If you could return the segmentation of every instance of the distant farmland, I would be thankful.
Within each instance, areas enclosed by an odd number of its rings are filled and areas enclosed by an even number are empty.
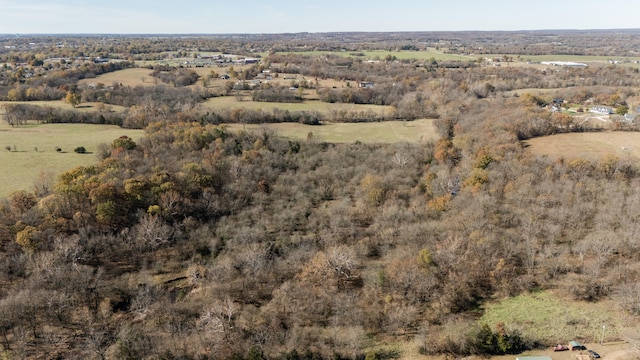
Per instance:
[[[366,60],[382,60],[391,55],[397,59],[410,59],[425,60],[434,59],[438,61],[448,61],[453,60],[472,61],[476,60],[478,56],[453,54],[449,54],[433,49],[417,51],[406,50],[388,51],[381,50],[369,51],[317,51],[291,52],[297,54],[311,56],[318,56],[330,54],[340,56],[365,59]]]
[[[145,68],[132,68],[128,69],[125,69],[100,75],[94,78],[81,79],[78,84],[83,85],[103,83],[106,86],[110,86],[115,83],[133,87],[140,85],[143,86],[152,86],[157,84],[155,83],[161,83],[159,80],[155,81],[155,78],[151,77],[152,70]]]
[[[227,96],[208,99],[203,105],[206,108],[216,111],[238,108],[256,110],[271,111],[275,109],[294,111],[317,111],[326,115],[333,110],[338,111],[356,112],[367,111],[373,111],[378,115],[391,113],[395,110],[391,106],[369,105],[338,103],[329,103],[316,100],[309,100],[299,103],[283,103],[267,102],[241,101],[237,98],[232,96]]]

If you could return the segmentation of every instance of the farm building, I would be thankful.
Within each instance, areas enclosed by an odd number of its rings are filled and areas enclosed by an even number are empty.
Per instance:
[[[577,67],[584,68],[588,67],[588,65],[583,63],[572,62],[568,61],[548,61],[544,62],[541,62],[541,64],[546,65],[556,66]]]

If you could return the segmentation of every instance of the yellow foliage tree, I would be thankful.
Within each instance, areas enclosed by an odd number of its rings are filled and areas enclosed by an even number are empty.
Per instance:
[[[65,99],[66,102],[71,105],[75,108],[81,103],[81,99],[80,95],[76,93],[71,91],[67,91]]]
[[[363,177],[360,184],[364,196],[364,200],[368,205],[373,206],[378,206],[382,204],[385,198],[386,192],[386,187],[381,177],[373,175],[368,174]]]
[[[26,226],[23,230],[19,231],[16,235],[16,243],[21,246],[24,251],[30,254],[34,252],[39,249],[41,244],[41,240],[39,236],[40,232],[35,227],[31,226]]]

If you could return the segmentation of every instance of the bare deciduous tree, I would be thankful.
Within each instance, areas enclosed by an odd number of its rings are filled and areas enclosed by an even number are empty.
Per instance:
[[[173,228],[164,223],[158,215],[146,214],[141,217],[139,224],[136,225],[134,230],[135,234],[135,247],[141,250],[153,250],[170,242],[174,232]]]

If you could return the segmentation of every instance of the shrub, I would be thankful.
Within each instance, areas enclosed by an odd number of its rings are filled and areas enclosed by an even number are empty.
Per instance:
[[[127,136],[122,136],[117,139],[113,141],[112,146],[113,149],[124,148],[122,149],[130,150],[134,149],[137,145],[134,140],[133,140]]]
[[[80,147],[76,147],[74,150],[75,153],[84,154],[86,153],[86,149],[82,146],[78,146]]]

